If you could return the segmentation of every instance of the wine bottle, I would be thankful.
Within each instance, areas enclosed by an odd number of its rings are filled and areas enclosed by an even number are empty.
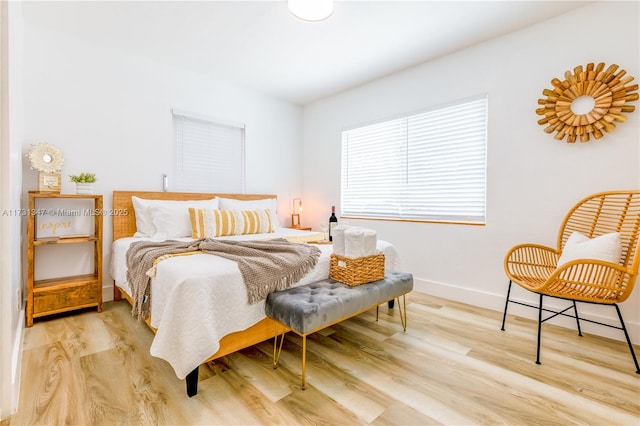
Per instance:
[[[331,213],[331,215],[329,219],[329,241],[333,241],[332,240],[333,229],[337,226],[338,220],[335,214],[335,206],[332,206]]]

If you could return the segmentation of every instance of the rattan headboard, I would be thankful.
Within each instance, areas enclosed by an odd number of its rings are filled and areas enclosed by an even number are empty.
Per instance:
[[[241,200],[257,200],[262,199],[277,198],[277,195],[253,194],[226,194],[204,193],[164,192],[130,191],[113,191],[113,241],[121,238],[133,236],[136,231],[136,223],[133,205],[131,198],[133,196],[145,199],[170,200],[199,200],[210,199],[216,196],[226,198],[231,198]]]

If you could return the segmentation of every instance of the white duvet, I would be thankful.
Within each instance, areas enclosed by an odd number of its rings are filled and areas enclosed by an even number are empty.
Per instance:
[[[173,257],[158,263],[156,276],[151,280],[151,325],[157,329],[150,351],[152,355],[166,360],[173,368],[178,378],[182,379],[219,349],[219,342],[225,335],[248,328],[265,318],[264,301],[251,305],[247,301],[247,291],[236,262],[212,255],[203,254],[199,255]],[[131,243],[146,239],[130,237],[117,240],[113,242],[110,272],[119,288],[131,294],[126,278],[126,253]],[[322,253],[315,268],[294,286],[302,285],[328,278],[329,274],[329,260],[333,245],[318,245]],[[260,239],[310,234],[308,232],[279,227],[276,233],[227,237],[223,239],[243,240]],[[385,270],[400,270],[398,253],[392,245],[384,241],[378,241],[378,247],[385,255]],[[177,240],[190,240],[185,238]]]

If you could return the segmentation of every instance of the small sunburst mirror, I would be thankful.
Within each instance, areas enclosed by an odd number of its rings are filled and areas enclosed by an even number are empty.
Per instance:
[[[41,142],[32,146],[27,155],[30,162],[31,168],[40,172],[51,173],[58,173],[61,171],[64,160],[64,156],[59,148],[46,142]]]

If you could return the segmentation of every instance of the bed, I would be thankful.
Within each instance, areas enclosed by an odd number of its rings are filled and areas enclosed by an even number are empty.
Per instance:
[[[155,333],[149,353],[170,363],[179,379],[186,378],[188,395],[193,396],[197,391],[198,366],[202,364],[271,338],[274,334],[275,323],[264,315],[264,301],[252,304],[247,303],[247,292],[236,262],[217,256],[201,255],[171,257],[157,264],[156,274],[151,280],[151,315],[145,321]],[[133,201],[147,200],[198,201],[220,199],[220,209],[270,204],[275,215],[275,195],[113,191],[113,212],[123,212],[113,216],[113,244],[110,271],[114,281],[114,300],[125,298],[132,304],[131,290],[127,281],[126,254],[131,243],[136,241],[169,239],[189,241],[190,237],[176,237],[175,223],[162,216],[162,207],[155,208],[154,224],[158,225],[154,235],[141,233],[137,226],[143,227],[140,216],[137,221]],[[301,242],[321,239],[322,234],[275,226],[275,232],[227,236],[220,238],[235,240],[257,240],[283,237],[295,242]],[[318,244],[321,253],[315,268],[294,285],[302,285],[327,278],[329,273],[329,258],[333,247],[329,244]],[[399,270],[399,260],[394,247],[387,242],[379,241],[378,246],[385,254],[387,270]]]

